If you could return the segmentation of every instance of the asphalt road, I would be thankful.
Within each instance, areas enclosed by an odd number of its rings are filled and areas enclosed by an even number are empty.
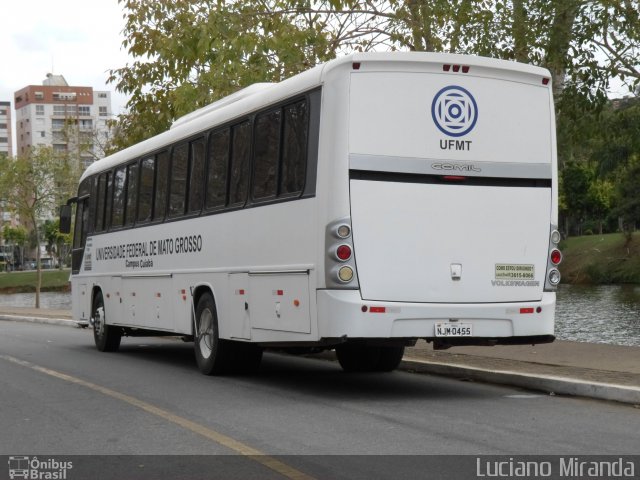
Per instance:
[[[348,460],[350,468],[362,469],[363,478],[388,478],[384,470],[397,457],[355,457],[359,455],[586,455],[590,454],[629,455],[639,454],[640,411],[632,406],[590,400],[546,395],[504,387],[403,372],[387,374],[344,374],[335,362],[266,353],[259,374],[235,377],[205,377],[197,371],[191,344],[172,339],[124,338],[119,353],[100,353],[94,347],[91,331],[64,327],[0,321],[0,455],[235,455],[225,458],[235,478],[341,478],[332,467]],[[399,457],[404,468],[421,468],[413,457]],[[199,467],[196,459],[186,469]],[[358,478],[352,472],[344,478]]]

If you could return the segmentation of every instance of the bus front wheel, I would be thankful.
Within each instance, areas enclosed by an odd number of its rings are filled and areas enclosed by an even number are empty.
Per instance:
[[[92,318],[94,338],[95,344],[98,350],[104,352],[113,352],[118,350],[121,340],[121,330],[117,328],[106,324],[106,312],[102,292],[98,291],[94,299],[92,311]]]

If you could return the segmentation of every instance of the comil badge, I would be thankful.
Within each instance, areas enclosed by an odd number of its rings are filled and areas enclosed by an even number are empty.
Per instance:
[[[441,89],[435,96],[432,103],[431,111],[434,122],[440,131],[451,137],[458,137],[468,134],[474,127],[478,117],[478,108],[475,100],[469,91],[459,86],[448,86]]]

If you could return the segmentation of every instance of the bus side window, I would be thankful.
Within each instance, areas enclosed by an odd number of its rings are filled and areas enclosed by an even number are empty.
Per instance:
[[[227,176],[229,157],[230,135],[229,128],[215,132],[210,135],[209,146],[209,155],[207,179],[206,194],[206,208],[208,209],[225,206],[227,197]]]
[[[138,207],[137,222],[141,223],[148,222],[151,218],[153,198],[154,175],[155,167],[155,160],[153,157],[142,160],[140,170],[140,177],[139,200]]]
[[[243,205],[246,201],[248,191],[250,158],[251,136],[251,123],[247,121],[232,127],[232,142],[229,205],[233,205],[238,206]]]
[[[104,230],[108,230],[111,225],[112,199],[113,193],[113,177],[112,172],[107,172],[106,176],[107,188],[106,186],[105,206]]]
[[[136,209],[138,193],[138,163],[128,165],[127,170],[127,179],[125,219],[125,226],[131,226],[134,224],[136,216]]]
[[[280,151],[280,137],[282,112],[279,108],[278,110],[265,113],[257,116],[255,122],[254,145],[254,163],[252,195],[254,199],[262,199],[273,198],[277,195],[278,179],[278,163]]]
[[[152,220],[160,220],[164,218],[166,213],[166,206],[168,186],[168,181],[169,175],[168,171],[169,167],[169,160],[168,153],[165,151],[156,155],[156,178],[154,190],[154,202]]]
[[[82,236],[82,225],[84,205],[84,201],[79,201],[76,205],[76,212],[74,229],[73,244],[73,249],[77,249],[82,247],[82,242],[81,244]]]
[[[113,198],[111,222],[111,226],[115,228],[122,227],[124,219],[125,195],[126,167],[123,166],[116,169],[114,173],[113,188]]]
[[[88,198],[82,201],[82,217],[81,240],[81,246],[84,248],[86,241],[88,230],[89,223],[90,219],[90,210],[89,206],[90,200]]]
[[[285,194],[301,193],[304,187],[306,170],[307,152],[308,124],[308,110],[306,101],[301,101],[294,104],[286,106],[284,108],[283,150],[282,159],[282,168],[280,190],[280,194]]]
[[[86,241],[90,218],[90,195],[91,179],[87,178],[79,185],[78,196],[81,199],[77,202],[73,242],[72,263],[72,270],[77,273],[81,264],[83,256],[83,251]]]
[[[189,194],[188,211],[191,213],[198,212],[202,209],[204,196],[204,178],[205,156],[205,145],[204,138],[200,138],[190,143],[190,156],[191,160],[190,165]]]
[[[186,194],[186,187],[188,168],[188,143],[183,143],[174,147],[172,152],[171,173],[169,204],[169,217],[176,217],[185,214]]]
[[[94,230],[96,232],[103,232],[105,228],[104,221],[105,206],[106,200],[107,174],[105,172],[99,176],[97,184],[96,207],[95,221]]]

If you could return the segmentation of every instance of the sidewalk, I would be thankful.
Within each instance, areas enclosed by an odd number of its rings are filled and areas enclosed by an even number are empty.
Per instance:
[[[572,395],[616,401],[640,406],[640,347],[558,341],[553,343],[533,346],[456,347],[443,351],[436,351],[422,339],[415,346],[406,350],[401,369],[414,372],[435,374],[480,381],[510,385],[548,393]],[[80,326],[71,317],[71,311],[10,307],[0,306],[0,320],[46,323],[71,326]]]

